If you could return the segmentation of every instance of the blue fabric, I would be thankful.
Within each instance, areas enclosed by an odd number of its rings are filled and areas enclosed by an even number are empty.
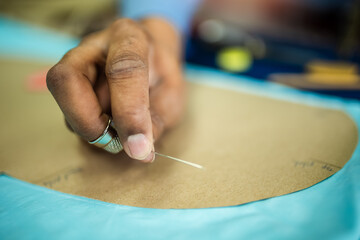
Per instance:
[[[137,19],[152,16],[159,16],[164,18],[171,22],[180,32],[185,33],[189,30],[189,25],[193,15],[197,8],[201,0],[142,0],[122,0],[122,16],[125,17]]]
[[[71,37],[67,35],[52,31],[43,29],[32,25],[17,21],[8,19],[0,15],[0,55],[4,57],[26,59],[42,61],[57,61],[69,50],[74,47],[79,43],[78,39]]]
[[[278,240],[287,239],[360,239],[360,145],[358,144],[353,156],[341,170],[331,177],[307,189],[294,193],[238,206],[218,208],[173,210],[147,209],[117,205],[61,193],[20,181],[5,175],[0,175],[0,239],[271,239]],[[236,77],[216,71],[191,66],[187,66],[186,73],[189,77],[200,79],[206,84],[293,102],[339,109],[348,113],[360,129],[360,102],[331,97],[326,97],[304,92],[265,82],[256,82],[249,78]],[[28,45],[18,41],[13,42],[3,36],[0,41],[8,46],[9,50],[0,47],[0,55],[17,54],[17,46],[39,49],[35,53],[28,49],[22,52],[21,57],[52,58],[62,54],[73,45],[66,41],[60,41],[48,48],[40,48],[45,44],[51,45],[46,39],[55,41],[56,34],[33,31],[29,28],[19,32],[24,27],[17,24],[12,24],[13,29],[6,27],[9,33],[18,32],[17,38],[26,41],[39,40]]]

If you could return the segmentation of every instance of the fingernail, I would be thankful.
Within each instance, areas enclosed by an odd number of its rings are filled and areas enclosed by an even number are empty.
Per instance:
[[[151,143],[150,142],[144,134],[136,134],[128,137],[127,142],[132,159],[133,158],[139,160],[146,160],[149,156],[152,149],[153,148]]]
[[[144,160],[143,161],[147,163],[152,163],[155,159],[155,153],[152,151],[151,151],[147,158]]]

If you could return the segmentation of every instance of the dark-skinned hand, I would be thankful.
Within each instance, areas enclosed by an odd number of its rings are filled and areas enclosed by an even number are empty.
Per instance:
[[[184,85],[181,62],[181,37],[172,25],[160,18],[148,18],[140,21],[135,21],[128,19],[119,19],[107,28],[84,38],[78,46],[70,51],[47,73],[47,84],[49,89],[63,112],[68,126],[84,140],[91,141],[98,138],[103,132],[106,127],[109,117],[112,116],[114,124],[124,150],[131,158],[151,163],[155,157],[154,150],[154,143],[166,129],[171,127],[178,121],[181,116],[184,105]]]

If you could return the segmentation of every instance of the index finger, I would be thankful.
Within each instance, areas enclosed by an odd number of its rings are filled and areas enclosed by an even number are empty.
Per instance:
[[[47,86],[64,114],[66,120],[71,126],[74,131],[83,138],[88,141],[93,140],[100,136],[106,127],[108,116],[103,112],[93,88],[97,75],[96,65],[103,57],[103,50],[101,46],[103,45],[104,33],[99,33],[90,37],[85,40],[77,47],[69,51],[47,74]]]
[[[153,141],[151,115],[149,109],[149,78],[148,67],[150,42],[145,32],[138,23],[131,20],[122,19],[114,24],[108,51],[106,66],[106,74],[110,91],[112,116],[121,142],[127,154],[131,157],[139,160],[150,161],[154,158],[153,147]]]

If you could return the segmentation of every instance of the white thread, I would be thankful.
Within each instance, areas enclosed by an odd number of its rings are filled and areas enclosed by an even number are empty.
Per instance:
[[[188,165],[192,166],[196,168],[203,169],[203,166],[200,165],[195,163],[190,162],[177,158],[166,155],[156,152],[153,152],[156,154],[160,156],[174,160]]]

